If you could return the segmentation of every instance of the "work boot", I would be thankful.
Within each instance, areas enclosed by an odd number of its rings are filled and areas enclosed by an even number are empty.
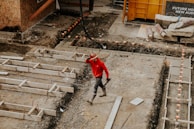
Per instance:
[[[93,105],[93,102],[91,100],[87,100],[87,102],[91,105]]]
[[[98,97],[102,97],[106,96],[106,88],[104,88],[103,90],[102,88],[103,94]]]
[[[91,105],[93,105],[93,101],[96,96],[97,95],[93,95],[92,99],[91,100],[87,100],[87,102]]]

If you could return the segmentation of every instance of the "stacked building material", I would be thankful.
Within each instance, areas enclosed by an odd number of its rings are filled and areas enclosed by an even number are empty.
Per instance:
[[[157,14],[155,18],[155,23],[157,24],[153,27],[154,37],[156,39],[161,39],[161,40],[177,42],[182,43],[194,43],[194,18],[183,17],[167,16],[162,15],[158,14]]]

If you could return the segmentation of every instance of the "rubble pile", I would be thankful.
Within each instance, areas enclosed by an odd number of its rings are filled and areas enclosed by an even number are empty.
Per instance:
[[[151,27],[152,34],[150,31],[150,27],[148,28],[147,29],[147,35],[148,39],[152,39],[152,38],[156,39],[160,39],[165,41],[169,41],[186,44],[189,43],[194,43],[194,18],[184,17],[168,16],[157,14],[156,13],[155,20],[155,26]]]

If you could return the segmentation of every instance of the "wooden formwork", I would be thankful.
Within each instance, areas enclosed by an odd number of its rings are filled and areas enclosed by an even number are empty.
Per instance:
[[[168,75],[166,91],[165,98],[164,109],[164,113],[162,119],[163,119],[163,123],[162,128],[165,129],[172,128],[167,126],[169,126],[169,125],[175,128],[176,129],[178,129],[180,126],[185,129],[190,129],[190,124],[194,124],[194,122],[190,120],[191,114],[191,113],[190,109],[192,104],[191,93],[191,83],[192,85],[191,78],[191,71],[192,67],[190,66],[191,64],[191,56],[189,59],[189,66],[184,66],[184,58],[183,56],[181,62],[180,66],[174,65],[170,65],[169,73]],[[176,72],[180,69],[179,73]],[[184,55],[184,54],[185,53],[181,54]],[[168,121],[168,125],[167,123]]]
[[[56,84],[58,83],[51,84],[39,83],[26,80],[22,80],[10,78],[0,77],[0,89],[7,90],[19,91],[24,92],[38,94],[43,95],[54,96],[63,97],[66,92],[73,93],[74,93],[74,88],[69,86],[64,86]]]
[[[27,72],[41,74],[51,75],[63,77],[76,78],[76,72],[80,71],[78,70],[80,69],[74,68],[73,68],[66,66],[65,67],[63,66],[50,65],[46,64],[33,62],[25,61],[21,61],[6,59],[0,59],[0,68],[5,70],[16,71],[23,72]]]
[[[67,60],[74,61],[85,62],[85,59],[90,56],[87,54],[75,52],[66,51],[62,51],[50,49],[43,48],[39,48],[37,49],[33,52],[29,54],[32,54],[33,56],[40,57],[51,58],[56,59]]]
[[[49,109],[43,108],[39,108],[38,105],[31,106],[18,104],[10,103],[2,101],[0,101],[0,116],[15,118],[19,119],[28,120],[37,121],[41,121],[41,120],[44,114],[45,115],[56,116],[56,110]]]
[[[69,66],[62,66],[45,64],[37,62],[24,61],[23,57],[0,56],[0,68],[1,70],[0,75],[4,75],[0,77],[0,89],[4,90],[8,90],[22,92],[42,95],[51,96],[63,97],[67,92],[70,93],[74,93],[74,88],[72,87],[70,82],[67,87],[67,85],[63,86],[64,79],[72,80],[76,78],[76,74],[80,72],[80,68],[73,68]],[[0,101],[0,116],[2,116],[20,119],[37,121],[41,121],[41,119],[44,114],[47,115],[56,116],[56,110],[41,108],[40,108],[36,105],[37,106],[32,106],[17,104],[10,103],[2,101]],[[38,49],[34,54],[35,57],[36,55],[40,57],[40,53],[44,52],[43,56],[41,57],[45,58],[49,58],[66,60],[79,61],[83,62],[87,56],[86,54],[70,52],[57,51],[53,50],[47,50]],[[37,74],[37,77],[41,76],[54,76],[62,80],[59,84],[55,82],[56,83],[44,83],[36,82],[26,78],[26,76],[25,75],[25,79],[18,79],[18,77],[14,78],[13,75],[18,74],[19,71],[22,74],[31,75],[31,73],[36,76]],[[51,53],[50,57],[47,53]]]

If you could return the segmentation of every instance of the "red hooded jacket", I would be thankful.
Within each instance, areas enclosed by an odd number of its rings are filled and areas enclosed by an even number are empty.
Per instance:
[[[105,62],[103,62],[98,58],[96,58],[96,61],[92,60],[91,61],[89,57],[86,61],[87,64],[88,62],[91,66],[92,71],[94,76],[97,77],[102,77],[103,73],[103,69],[104,70],[106,74],[106,78],[109,78],[109,73],[107,68],[104,63]]]

